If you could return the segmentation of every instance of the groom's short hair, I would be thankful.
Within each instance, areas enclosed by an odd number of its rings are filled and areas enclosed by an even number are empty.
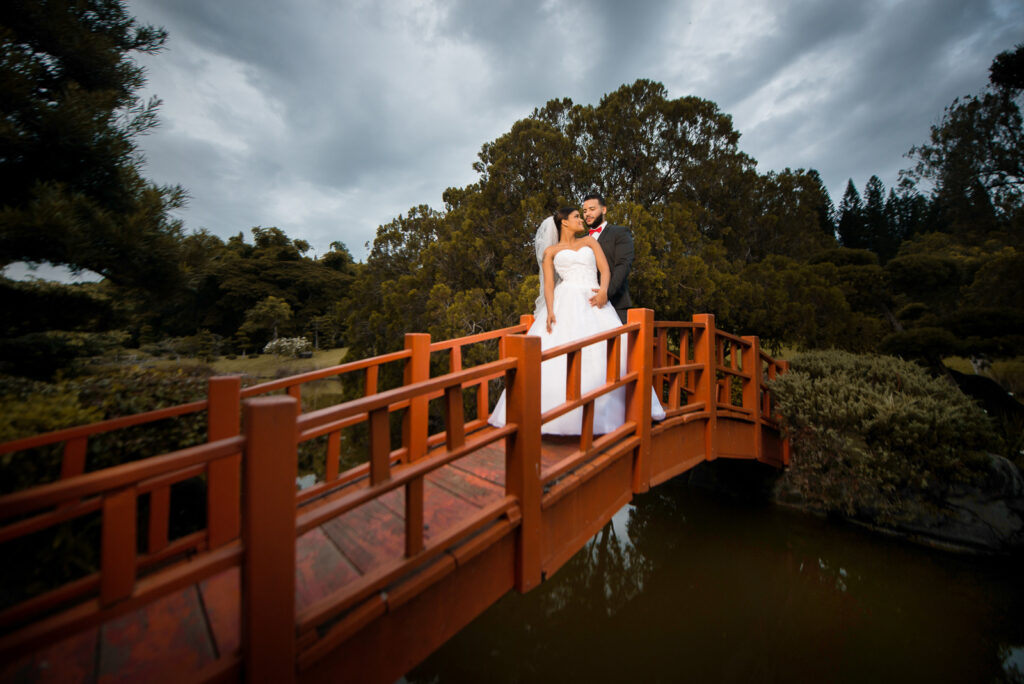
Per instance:
[[[600,193],[592,192],[584,197],[583,202],[593,199],[597,200],[601,206],[606,206],[606,202],[604,197]]]

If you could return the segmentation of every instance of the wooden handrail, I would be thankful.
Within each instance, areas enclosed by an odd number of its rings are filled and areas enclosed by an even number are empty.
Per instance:
[[[234,454],[245,448],[245,437],[237,436],[230,438],[187,448],[170,453],[77,476],[69,479],[42,485],[0,497],[0,519],[21,515],[39,509],[134,485],[140,481]]]
[[[425,381],[414,385],[399,387],[376,394],[360,398],[335,406],[328,407],[305,414],[299,418],[298,426],[301,434],[328,424],[332,421],[339,421],[357,415],[388,408],[394,403],[432,392],[442,391],[450,385],[463,384],[511,368],[513,363],[507,360],[499,360]]]
[[[412,353],[408,350],[402,350],[391,353],[355,361],[331,367],[299,374],[251,386],[242,390],[242,398],[249,398],[286,388],[347,373],[365,369],[409,358]]]
[[[88,514],[103,513],[102,570],[11,608],[0,615],[10,627],[77,600],[70,610],[6,635],[0,643],[4,652],[41,643],[103,621],[228,567],[242,566],[243,660],[230,656],[217,667],[272,673],[283,681],[294,680],[296,661],[307,667],[347,638],[355,626],[401,604],[375,592],[390,591],[414,574],[437,576],[450,571],[462,547],[512,534],[515,540],[515,587],[523,592],[540,583],[543,560],[543,514],[590,479],[628,467],[634,494],[651,485],[651,385],[662,399],[667,391],[666,421],[654,431],[696,423],[704,433],[706,459],[718,458],[717,420],[754,427],[754,458],[762,458],[761,427],[778,425],[764,382],[787,367],[763,352],[756,337],[741,337],[717,330],[712,315],[697,315],[691,322],[655,321],[650,310],[633,309],[626,325],[541,352],[539,338],[524,336],[530,322],[451,340],[431,342],[428,335],[409,334],[403,350],[241,389],[237,377],[212,380],[209,399],[0,444],[0,454],[65,441],[72,456],[64,479],[0,497],[0,522],[0,543]],[[404,487],[405,553],[297,614],[295,610],[295,547],[297,538],[336,517]],[[430,474],[481,449],[505,445],[505,495],[434,536],[424,537],[424,483]],[[208,443],[90,473],[82,473],[76,461],[89,435],[207,409],[210,413]],[[168,495],[171,484],[200,475],[208,476],[207,529],[173,540],[166,539]],[[365,370],[367,395],[302,415],[299,400],[303,383]],[[578,448],[542,470],[539,465],[542,423],[582,408],[583,428]],[[298,443],[326,435],[328,439],[327,481],[304,493],[294,492]],[[369,424],[370,461],[340,474],[336,455],[341,430],[362,422]],[[565,401],[541,413],[540,364],[564,355],[569,377]],[[621,388],[627,392],[626,422],[610,434],[593,435],[593,408],[598,398]],[[605,383],[583,394],[580,382],[583,349],[607,342]],[[505,376],[507,425],[486,431],[488,381]],[[464,346],[498,340],[499,359],[462,369]],[[152,497],[148,553],[135,548],[139,496]],[[378,392],[379,367],[392,362],[404,362],[402,385]],[[426,406],[440,398],[445,429],[427,435]],[[430,378],[430,353],[450,352],[449,372]],[[389,415],[404,410],[401,444],[393,444]],[[477,416],[463,416],[463,392],[477,392]],[[243,432],[238,419],[241,398],[247,415]],[[766,461],[780,462],[777,444]],[[256,397],[283,389],[290,396]],[[185,552],[197,554],[189,563],[178,559]],[[781,460],[788,464],[788,446],[783,442]]]
[[[529,326],[521,323],[520,324],[496,330],[448,340],[433,342],[430,345],[430,352],[432,353],[492,340],[515,334],[522,334],[526,332]]]
[[[164,419],[176,417],[205,410],[209,402],[205,399],[189,403],[155,410],[143,413],[109,419],[99,422],[62,429],[0,443],[0,454],[16,452],[103,433]]]
[[[542,352],[542,361],[546,361],[561,355],[581,350],[586,347],[604,341],[606,341],[623,334],[634,333],[640,329],[639,324],[624,324],[618,328],[608,331],[595,334],[591,336],[550,348]]]

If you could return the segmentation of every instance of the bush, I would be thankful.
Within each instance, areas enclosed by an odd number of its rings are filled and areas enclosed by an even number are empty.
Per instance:
[[[174,369],[115,368],[98,370],[95,374],[49,384],[20,378],[0,376],[0,442],[205,398],[210,367],[192,365]],[[3,544],[4,557],[20,559],[0,567],[0,584],[8,589],[0,593],[0,609],[98,570],[99,562],[100,531],[99,513],[92,513]],[[88,440],[86,468],[87,472],[172,451],[206,441],[206,412],[168,419],[94,436]],[[62,444],[0,456],[0,495],[57,480],[60,476]],[[170,534],[172,539],[201,529],[205,524],[205,483],[202,477],[194,477],[171,487]],[[139,528],[144,534],[148,497],[139,498]]]
[[[116,367],[52,384],[0,376],[0,442],[59,429],[181,404],[205,398],[212,369],[198,364],[172,369],[141,369],[137,367]],[[88,441],[86,469],[90,471],[157,455],[204,442],[206,438],[206,414],[202,412],[193,415],[167,419],[95,436]],[[62,453],[61,445],[4,455],[0,460],[1,492],[6,493],[54,480],[59,476]]]
[[[68,427],[97,421],[103,418],[102,411],[96,407],[83,405],[76,391],[65,384],[52,384],[0,375],[0,443]],[[6,494],[36,484],[53,481],[59,477],[62,457],[61,444],[33,450],[29,453],[19,452],[0,455],[0,494]]]
[[[911,504],[940,508],[942,497],[954,487],[977,481],[987,460],[984,451],[998,448],[998,439],[986,414],[948,380],[930,377],[922,367],[892,357],[856,355],[836,350],[800,354],[791,359],[791,370],[770,383],[785,431],[792,441],[793,459],[781,482],[811,506],[827,512],[888,523],[911,515]]]
[[[110,331],[99,333],[48,331],[28,334],[8,339],[0,339],[0,373],[41,380],[50,380],[60,373],[76,373],[82,371],[83,361],[90,357],[98,356],[119,348],[129,339],[128,333],[121,331]]]
[[[311,351],[311,346],[308,340],[303,337],[296,337],[294,338],[278,338],[266,344],[262,351],[265,353],[272,353],[281,356],[288,356],[294,358],[298,358],[301,353]]]

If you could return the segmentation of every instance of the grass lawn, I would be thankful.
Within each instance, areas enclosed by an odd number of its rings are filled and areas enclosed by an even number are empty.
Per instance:
[[[232,359],[220,357],[211,362],[204,362],[197,359],[159,359],[152,364],[161,367],[179,367],[190,364],[210,366],[219,375],[238,375],[259,380],[270,380],[338,365],[346,358],[347,347],[315,351],[312,358],[305,359],[284,357],[271,354],[262,354],[245,358],[240,357]]]
[[[1019,397],[1024,394],[1024,357],[1018,357],[1014,359],[999,359],[992,362],[990,367],[984,374],[998,382],[1008,391]],[[974,374],[974,369],[969,359],[961,357],[948,357],[943,360],[944,364],[948,367],[965,374]]]
[[[210,364],[219,374],[239,374],[264,379],[271,379],[325,368],[341,364],[347,353],[347,347],[315,351],[312,358],[307,359],[283,357],[270,354],[262,354],[256,357],[250,356],[246,358],[239,357],[234,359],[220,358]]]

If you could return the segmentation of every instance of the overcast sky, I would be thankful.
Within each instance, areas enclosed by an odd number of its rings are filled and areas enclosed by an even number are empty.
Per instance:
[[[756,159],[761,172],[789,167],[819,170],[837,206],[849,177],[860,191],[873,173],[892,186],[911,146],[922,142],[953,98],[982,90],[994,55],[1024,41],[1024,4],[1016,0],[600,0],[149,0],[128,0],[129,11],[141,22],[162,26],[170,33],[165,52],[139,58],[149,74],[145,93],[162,98],[161,127],[139,140],[147,160],[144,175],[161,184],[182,184],[192,198],[180,215],[188,232],[204,228],[224,238],[255,226],[277,226],[322,254],[335,239],[344,242],[357,260],[364,261],[377,227],[423,203],[441,210],[443,189],[476,182],[471,166],[480,148],[550,99],[566,97],[579,104],[597,104],[602,96],[641,77],[664,83],[671,98],[695,95],[715,102],[742,135],[739,148]]]

